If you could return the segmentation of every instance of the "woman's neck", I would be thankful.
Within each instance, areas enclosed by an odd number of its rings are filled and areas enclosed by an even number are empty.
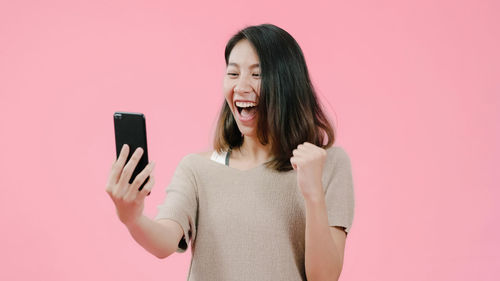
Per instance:
[[[244,136],[244,140],[242,145],[238,148],[233,149],[231,154],[232,154],[241,161],[246,162],[250,164],[258,164],[266,162],[270,160],[271,156],[271,147],[269,144],[265,145],[261,144],[257,137]]]

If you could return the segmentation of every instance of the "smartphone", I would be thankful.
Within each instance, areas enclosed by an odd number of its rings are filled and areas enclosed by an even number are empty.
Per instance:
[[[129,181],[129,185],[133,182],[136,176],[146,167],[149,162],[148,157],[146,127],[145,117],[143,113],[123,112],[114,112],[114,125],[117,159],[124,144],[128,144],[129,148],[129,154],[127,158],[126,163],[129,161],[132,155],[138,147],[142,148],[144,152],[139,161]],[[149,175],[144,182],[138,189],[140,192],[149,179]]]

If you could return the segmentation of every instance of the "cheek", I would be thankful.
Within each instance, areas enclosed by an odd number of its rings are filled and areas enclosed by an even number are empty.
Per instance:
[[[223,86],[223,92],[226,99],[227,99],[229,103],[230,101],[233,90],[233,85],[230,80],[229,82],[227,79],[224,79]]]
[[[260,96],[260,91],[261,83],[259,79],[256,83],[255,81],[254,88],[257,95],[258,96]]]
[[[232,92],[231,88],[226,87],[226,85],[224,85],[223,90],[224,97],[229,106],[232,112]]]
[[[224,88],[223,91],[224,96],[226,100],[230,105],[231,103],[232,97],[231,93],[233,93],[228,89]]]

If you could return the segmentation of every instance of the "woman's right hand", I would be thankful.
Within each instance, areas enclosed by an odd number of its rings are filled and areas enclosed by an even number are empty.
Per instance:
[[[139,147],[134,152],[127,164],[125,165],[126,160],[129,153],[129,147],[126,143],[122,148],[118,159],[113,163],[111,171],[109,175],[107,184],[106,191],[110,196],[115,205],[118,216],[121,222],[128,226],[134,223],[139,219],[143,212],[144,206],[144,199],[150,192],[154,184],[154,178],[151,174],[154,168],[155,164],[151,162],[136,176],[133,182],[129,185],[129,181],[136,166],[143,154],[143,149]],[[138,189],[149,175],[149,179],[140,192]]]

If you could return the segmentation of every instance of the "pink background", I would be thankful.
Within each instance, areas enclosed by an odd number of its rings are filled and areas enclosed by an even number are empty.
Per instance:
[[[105,192],[106,179],[115,155],[112,113],[117,110],[142,112],[146,114],[150,160],[156,162],[156,185],[146,203],[145,213],[152,218],[179,160],[187,153],[209,150],[217,114],[222,101],[223,49],[230,36],[246,25],[270,22],[282,27],[294,36],[303,49],[313,81],[337,129],[337,145],[344,147],[351,158],[355,186],[356,204],[354,223],[347,242],[342,280],[498,280],[500,273],[499,175],[500,143],[500,6],[498,1],[335,1],[277,2],[256,0],[188,3],[155,1],[0,1],[0,25],[1,185],[0,280],[186,280],[191,253],[177,254],[161,261],[137,245],[116,216],[113,203]]]

